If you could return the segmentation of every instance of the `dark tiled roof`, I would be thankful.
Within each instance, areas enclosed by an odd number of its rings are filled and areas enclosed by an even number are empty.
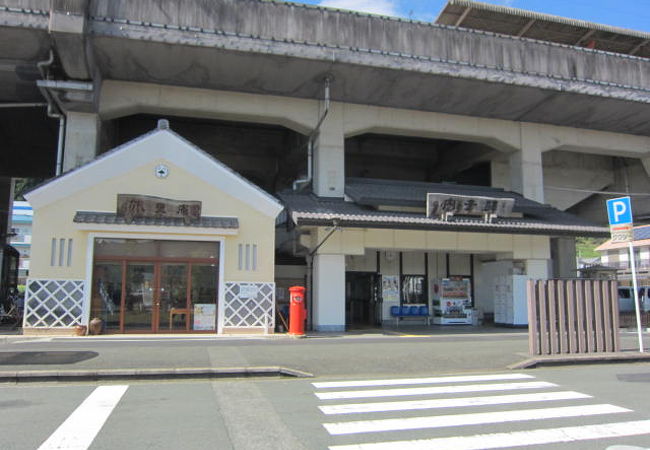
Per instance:
[[[278,195],[288,210],[289,217],[298,225],[329,225],[335,220],[344,226],[361,227],[465,231],[552,235],[595,236],[608,236],[608,229],[597,225],[547,205],[541,204],[525,198],[518,194],[495,188],[449,184],[351,178],[346,180],[345,192],[353,201],[347,202],[342,199],[322,198],[314,195],[286,191]],[[508,198],[515,198],[514,213],[519,213],[524,217],[499,218],[490,223],[484,222],[482,218],[456,216],[447,221],[427,217],[422,213],[379,211],[374,207],[381,205],[390,206],[421,207],[425,209],[426,192],[434,192],[461,195]]]
[[[134,218],[130,224],[127,224],[123,217],[118,216],[114,213],[99,212],[77,211],[73,220],[76,223],[102,224],[113,225],[132,225],[155,226],[184,227],[234,229],[238,229],[239,225],[238,218],[230,217],[208,217],[202,216],[198,222],[187,224],[180,218]]]

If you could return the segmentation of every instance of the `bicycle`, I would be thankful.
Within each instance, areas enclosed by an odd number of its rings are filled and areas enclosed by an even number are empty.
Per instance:
[[[5,300],[0,306],[0,324],[4,323],[8,323],[16,327],[22,322],[22,307],[23,301],[21,296],[16,291],[10,291]]]

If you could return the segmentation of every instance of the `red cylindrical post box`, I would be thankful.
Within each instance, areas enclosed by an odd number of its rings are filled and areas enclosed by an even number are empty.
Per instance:
[[[304,298],[305,298],[305,288],[301,286],[294,286],[289,288],[290,296],[290,306],[289,329],[289,335],[304,336],[304,331],[305,327],[304,324],[307,317]]]

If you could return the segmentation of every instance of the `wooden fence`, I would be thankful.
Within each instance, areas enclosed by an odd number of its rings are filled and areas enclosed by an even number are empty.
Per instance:
[[[607,352],[615,352],[620,350],[619,317],[616,282],[609,280],[589,280],[578,279],[574,280],[528,280],[529,351],[533,355],[541,355]]]

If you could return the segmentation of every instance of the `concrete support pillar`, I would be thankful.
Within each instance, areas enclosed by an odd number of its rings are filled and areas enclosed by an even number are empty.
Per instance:
[[[554,278],[573,278],[577,277],[576,251],[575,238],[571,237],[551,238],[551,251],[553,266],[553,270],[551,276]]]
[[[345,179],[343,109],[338,103],[331,103],[330,110],[320,129],[314,143],[314,157],[313,190],[316,195],[324,197],[343,197]]]
[[[9,177],[0,177],[0,246],[9,242],[8,233],[11,229],[11,220],[13,201],[13,179]]]
[[[544,203],[543,168],[542,163],[542,154],[545,149],[544,147],[540,128],[532,124],[521,123],[521,137],[520,150],[513,152],[510,156],[511,189],[529,199]]]
[[[93,160],[96,156],[99,145],[100,132],[100,120],[98,114],[75,112],[67,112],[66,117],[66,130],[63,160],[63,172],[67,172],[88,162]]]
[[[503,154],[492,159],[490,163],[490,169],[491,187],[500,188],[511,192],[511,179],[509,155]]]
[[[0,267],[2,267],[3,261],[4,250],[4,245],[9,243],[10,241],[8,234],[11,230],[11,223],[13,200],[13,179],[8,177],[0,177]],[[4,280],[0,279],[0,294],[4,294],[6,286],[1,285]]]
[[[313,261],[313,328],[317,331],[345,331],[345,254],[315,254]]]

